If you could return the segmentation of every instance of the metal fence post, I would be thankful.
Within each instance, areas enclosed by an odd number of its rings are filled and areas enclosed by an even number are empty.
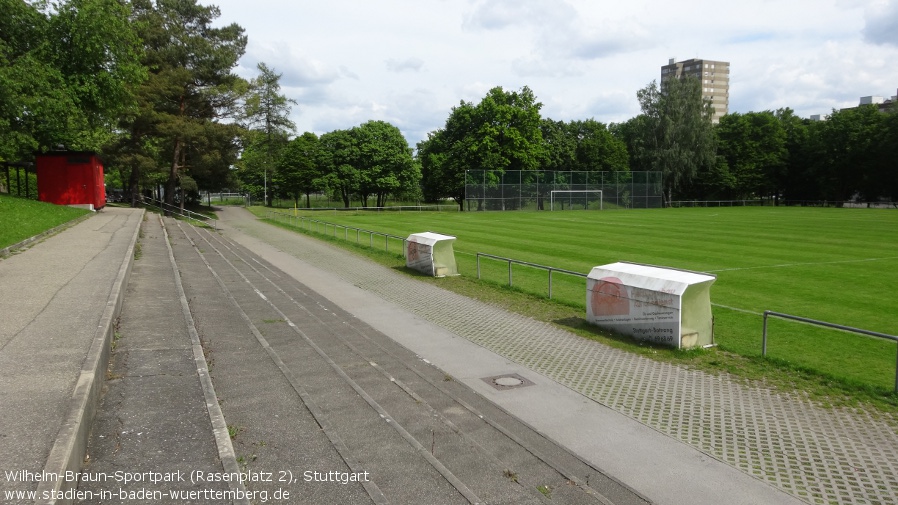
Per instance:
[[[767,326],[769,311],[765,311],[763,314],[763,323],[762,346],[762,356],[766,358],[767,346]]]
[[[549,268],[548,271],[548,298],[552,300],[552,275],[553,269]]]
[[[511,286],[513,285],[512,278],[512,262],[508,260],[508,285]]]

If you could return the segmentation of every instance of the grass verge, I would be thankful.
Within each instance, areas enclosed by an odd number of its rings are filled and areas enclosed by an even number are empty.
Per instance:
[[[0,248],[4,248],[22,241],[67,222],[89,213],[88,210],[63,206],[11,196],[3,195],[0,199]]]

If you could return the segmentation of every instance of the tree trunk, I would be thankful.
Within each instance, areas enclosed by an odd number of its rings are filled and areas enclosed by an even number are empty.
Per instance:
[[[139,164],[136,162],[132,165],[129,180],[129,190],[131,206],[136,208],[140,199],[139,189],[140,171]]]
[[[179,163],[181,147],[181,139],[176,137],[174,149],[174,154],[167,183],[165,189],[165,202],[169,205],[174,206],[174,196],[179,174]],[[165,215],[170,217],[170,212],[166,210]]]
[[[185,201],[187,196],[185,192],[183,186],[181,189],[180,208],[181,214],[184,214]],[[182,149],[181,155],[180,166],[182,167],[186,165],[186,151]]]

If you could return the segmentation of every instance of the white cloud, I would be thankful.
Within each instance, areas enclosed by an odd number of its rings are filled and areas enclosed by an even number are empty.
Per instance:
[[[386,68],[392,72],[398,72],[409,71],[416,72],[420,71],[424,64],[424,61],[419,58],[407,58],[402,60],[398,60],[394,58],[386,59]]]
[[[751,0],[736,3],[711,0],[600,2],[593,0],[406,0],[303,2],[284,0],[217,0],[224,24],[236,22],[245,28],[250,41],[238,72],[246,78],[256,75],[255,65],[261,61],[283,74],[281,84],[286,94],[299,102],[292,117],[300,130],[319,133],[355,126],[373,118],[388,121],[400,128],[413,145],[444,124],[452,108],[462,100],[476,103],[495,85],[514,91],[528,85],[544,105],[543,116],[566,121],[591,118],[607,123],[624,121],[639,113],[635,92],[660,76],[660,68],[670,57],[711,59],[731,62],[731,112],[745,112],[790,107],[805,116],[855,104],[861,95],[893,95],[898,84],[897,0],[790,0]]]
[[[864,30],[864,35],[866,40],[875,44],[891,45],[898,47],[898,1],[892,0],[886,0],[873,3],[868,10],[866,16],[866,24]]]

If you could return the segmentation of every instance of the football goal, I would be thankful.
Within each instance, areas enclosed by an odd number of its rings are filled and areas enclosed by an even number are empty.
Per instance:
[[[550,210],[554,210],[556,200],[563,205],[566,201],[570,209],[574,203],[583,205],[585,209],[589,208],[591,198],[594,206],[596,197],[590,195],[597,195],[599,211],[603,209],[603,190],[552,190],[550,193]]]

